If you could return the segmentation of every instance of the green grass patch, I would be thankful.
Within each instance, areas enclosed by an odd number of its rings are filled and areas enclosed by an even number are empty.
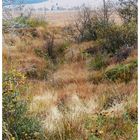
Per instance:
[[[113,82],[117,81],[122,82],[126,82],[126,83],[133,79],[133,78],[137,78],[137,60],[136,60],[132,62],[127,64],[120,64],[115,67],[108,70],[106,70],[105,75],[105,79],[107,79],[111,81],[115,81]]]

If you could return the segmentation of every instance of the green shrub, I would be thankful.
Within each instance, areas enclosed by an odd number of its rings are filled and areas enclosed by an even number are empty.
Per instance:
[[[23,17],[25,16],[20,16],[14,19],[15,24],[21,25],[24,26],[22,25],[29,27],[34,27],[32,28],[41,26],[43,27],[46,27],[47,23],[43,20],[33,18]]]
[[[124,24],[123,26],[124,30],[124,38],[126,42],[130,47],[135,44],[137,44],[138,35],[137,34],[137,29],[138,31],[137,27],[137,23],[133,21],[129,22],[128,24]]]
[[[125,44],[125,39],[123,35],[123,31],[122,27],[116,26],[111,26],[110,28],[109,26],[105,35],[104,43],[105,51],[106,49],[108,53],[114,53],[117,51],[115,50],[121,49],[119,48]]]
[[[3,139],[7,140],[12,139],[12,140],[17,139],[15,140],[22,139],[28,140],[33,139],[42,140],[43,138],[43,131],[41,127],[41,125],[38,118],[31,116],[28,115],[28,102],[23,99],[21,99],[21,93],[22,95],[25,91],[25,86],[24,88],[25,80],[25,76],[20,73],[14,70],[12,70],[7,73],[3,73],[3,100],[2,98],[3,104]]]
[[[108,25],[108,27],[107,25],[105,29],[104,26],[99,30],[98,40],[99,40],[98,42],[100,46],[101,44],[103,51],[106,51],[108,53],[114,53],[112,54],[117,53],[115,52],[121,48],[119,47],[123,47],[121,46],[125,45],[126,42],[125,41],[123,28],[121,26],[113,25]]]
[[[96,84],[98,84],[106,80],[112,81],[115,82],[126,82],[126,83],[132,80],[132,79],[136,79],[137,77],[137,62],[136,60],[127,64],[120,64],[115,66],[115,67],[108,69],[105,71],[99,71],[95,72],[92,74],[90,74],[88,80],[93,83]]]
[[[130,81],[131,79],[136,78],[137,72],[137,61],[134,61],[134,62],[127,64],[120,64],[118,65],[114,68],[112,68],[106,71],[105,74],[105,78],[112,81],[118,81],[122,82],[122,81],[126,82],[126,83]]]
[[[32,19],[28,19],[26,23],[28,25],[31,27],[40,27],[38,26],[46,27],[47,23],[43,20],[36,19],[34,18],[30,18]]]
[[[121,48],[125,46],[126,47],[131,47],[136,44],[137,44],[137,23],[133,21],[130,22],[126,24],[120,25],[118,25],[113,22],[109,22],[108,24],[104,24],[103,20],[99,20],[97,17],[94,22],[96,30],[97,35],[97,39],[96,41],[100,47],[100,51],[114,54]]]
[[[106,60],[105,55],[98,54],[94,57],[95,58],[91,60],[89,64],[89,68],[92,70],[99,70],[106,67],[107,65],[107,58]]]

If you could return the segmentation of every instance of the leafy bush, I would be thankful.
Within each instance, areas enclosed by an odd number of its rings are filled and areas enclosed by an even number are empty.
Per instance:
[[[90,69],[97,70],[99,70],[106,67],[107,63],[107,58],[106,60],[105,55],[98,54],[94,57],[95,58],[91,60],[89,65]]]
[[[126,83],[130,81],[131,79],[136,78],[137,72],[137,61],[133,61],[135,62],[132,62],[128,64],[120,64],[118,65],[114,68],[112,68],[106,71],[105,74],[105,78],[112,81],[118,81],[122,82],[122,81],[126,82]]]
[[[129,26],[131,25],[123,26],[115,25],[111,25],[106,28],[108,29],[105,29],[105,33],[102,34],[104,34],[103,38],[102,36],[98,36],[99,38],[101,37],[100,41],[100,45],[104,47],[102,47],[107,53],[111,53],[115,54],[117,50],[118,50],[122,47],[124,46],[128,46],[130,47],[135,43],[136,43],[137,38],[136,33],[134,30],[135,26],[134,28],[135,25]]]
[[[137,29],[138,31],[137,27],[137,23],[133,21],[129,22],[128,24],[124,24],[123,26],[124,30],[124,39],[127,44],[127,45],[131,47],[133,45],[137,44],[137,37],[138,39],[137,34]]]
[[[130,81],[135,78],[137,78],[137,61],[135,61],[137,60],[133,61],[127,64],[120,64],[115,66],[115,67],[108,69],[105,71],[98,71],[93,73],[95,74],[90,74],[88,79],[89,81],[94,83],[95,84],[101,83],[102,82],[106,80],[109,80],[115,82],[126,82],[126,83]]]
[[[98,45],[99,47],[100,45],[100,51],[104,52],[111,53],[115,54],[120,48],[125,47],[131,47],[136,44],[137,44],[137,23],[133,21],[128,23],[129,24],[117,25],[113,22],[109,22],[108,24],[104,24],[103,20],[101,20],[97,18],[95,18],[94,21],[94,23],[97,35],[97,39],[96,41]]]
[[[7,140],[12,139],[23,139],[27,140],[32,139],[40,139],[42,140],[43,136],[43,132],[41,126],[41,125],[36,117],[29,116],[28,114],[28,110],[27,106],[28,104],[26,100],[21,99],[20,94],[23,94],[25,91],[24,87],[25,81],[25,76],[20,73],[14,70],[12,70],[7,73],[4,73],[3,76],[3,139]]]
[[[116,53],[116,50],[120,49],[120,47],[122,47],[125,43],[125,39],[123,35],[123,31],[122,27],[110,25],[112,26],[110,28],[109,26],[105,35],[105,38],[103,43],[104,43],[103,45],[105,49],[108,53]]]

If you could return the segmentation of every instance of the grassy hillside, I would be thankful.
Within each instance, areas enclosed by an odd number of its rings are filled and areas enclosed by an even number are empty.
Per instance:
[[[97,35],[97,39],[88,38],[78,41],[73,40],[75,35],[71,35],[67,27],[53,27],[44,22],[37,21],[34,19],[30,19],[28,23],[28,28],[15,29],[15,34],[11,36],[12,35],[8,32],[3,33],[5,37],[3,51],[3,105],[4,109],[3,120],[3,136],[6,140],[11,139],[21,139],[28,140],[32,139],[41,140],[110,140],[137,140],[137,45],[135,33],[135,25],[132,21],[126,25],[119,25],[115,24],[107,26],[107,30],[103,30],[102,26],[96,22]],[[124,40],[127,40],[130,48],[124,48],[125,44]],[[9,118],[5,118],[8,114]],[[87,37],[91,36],[89,33]]]

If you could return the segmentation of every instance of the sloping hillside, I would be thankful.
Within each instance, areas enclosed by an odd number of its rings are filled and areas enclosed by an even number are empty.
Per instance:
[[[4,23],[3,62],[3,137],[6,139],[21,139],[28,140],[32,139],[39,140],[137,140],[137,134],[137,64],[137,23],[134,17],[129,21],[120,24],[110,21],[106,21],[101,18],[95,16],[82,17],[88,13],[79,15],[76,25],[75,23],[65,26],[60,26],[46,23],[44,20],[38,20],[34,18],[19,17],[14,20],[25,26],[16,28],[9,33],[10,28],[8,22]],[[86,19],[86,22],[81,22],[81,19]],[[86,12],[90,9],[85,8]]]

